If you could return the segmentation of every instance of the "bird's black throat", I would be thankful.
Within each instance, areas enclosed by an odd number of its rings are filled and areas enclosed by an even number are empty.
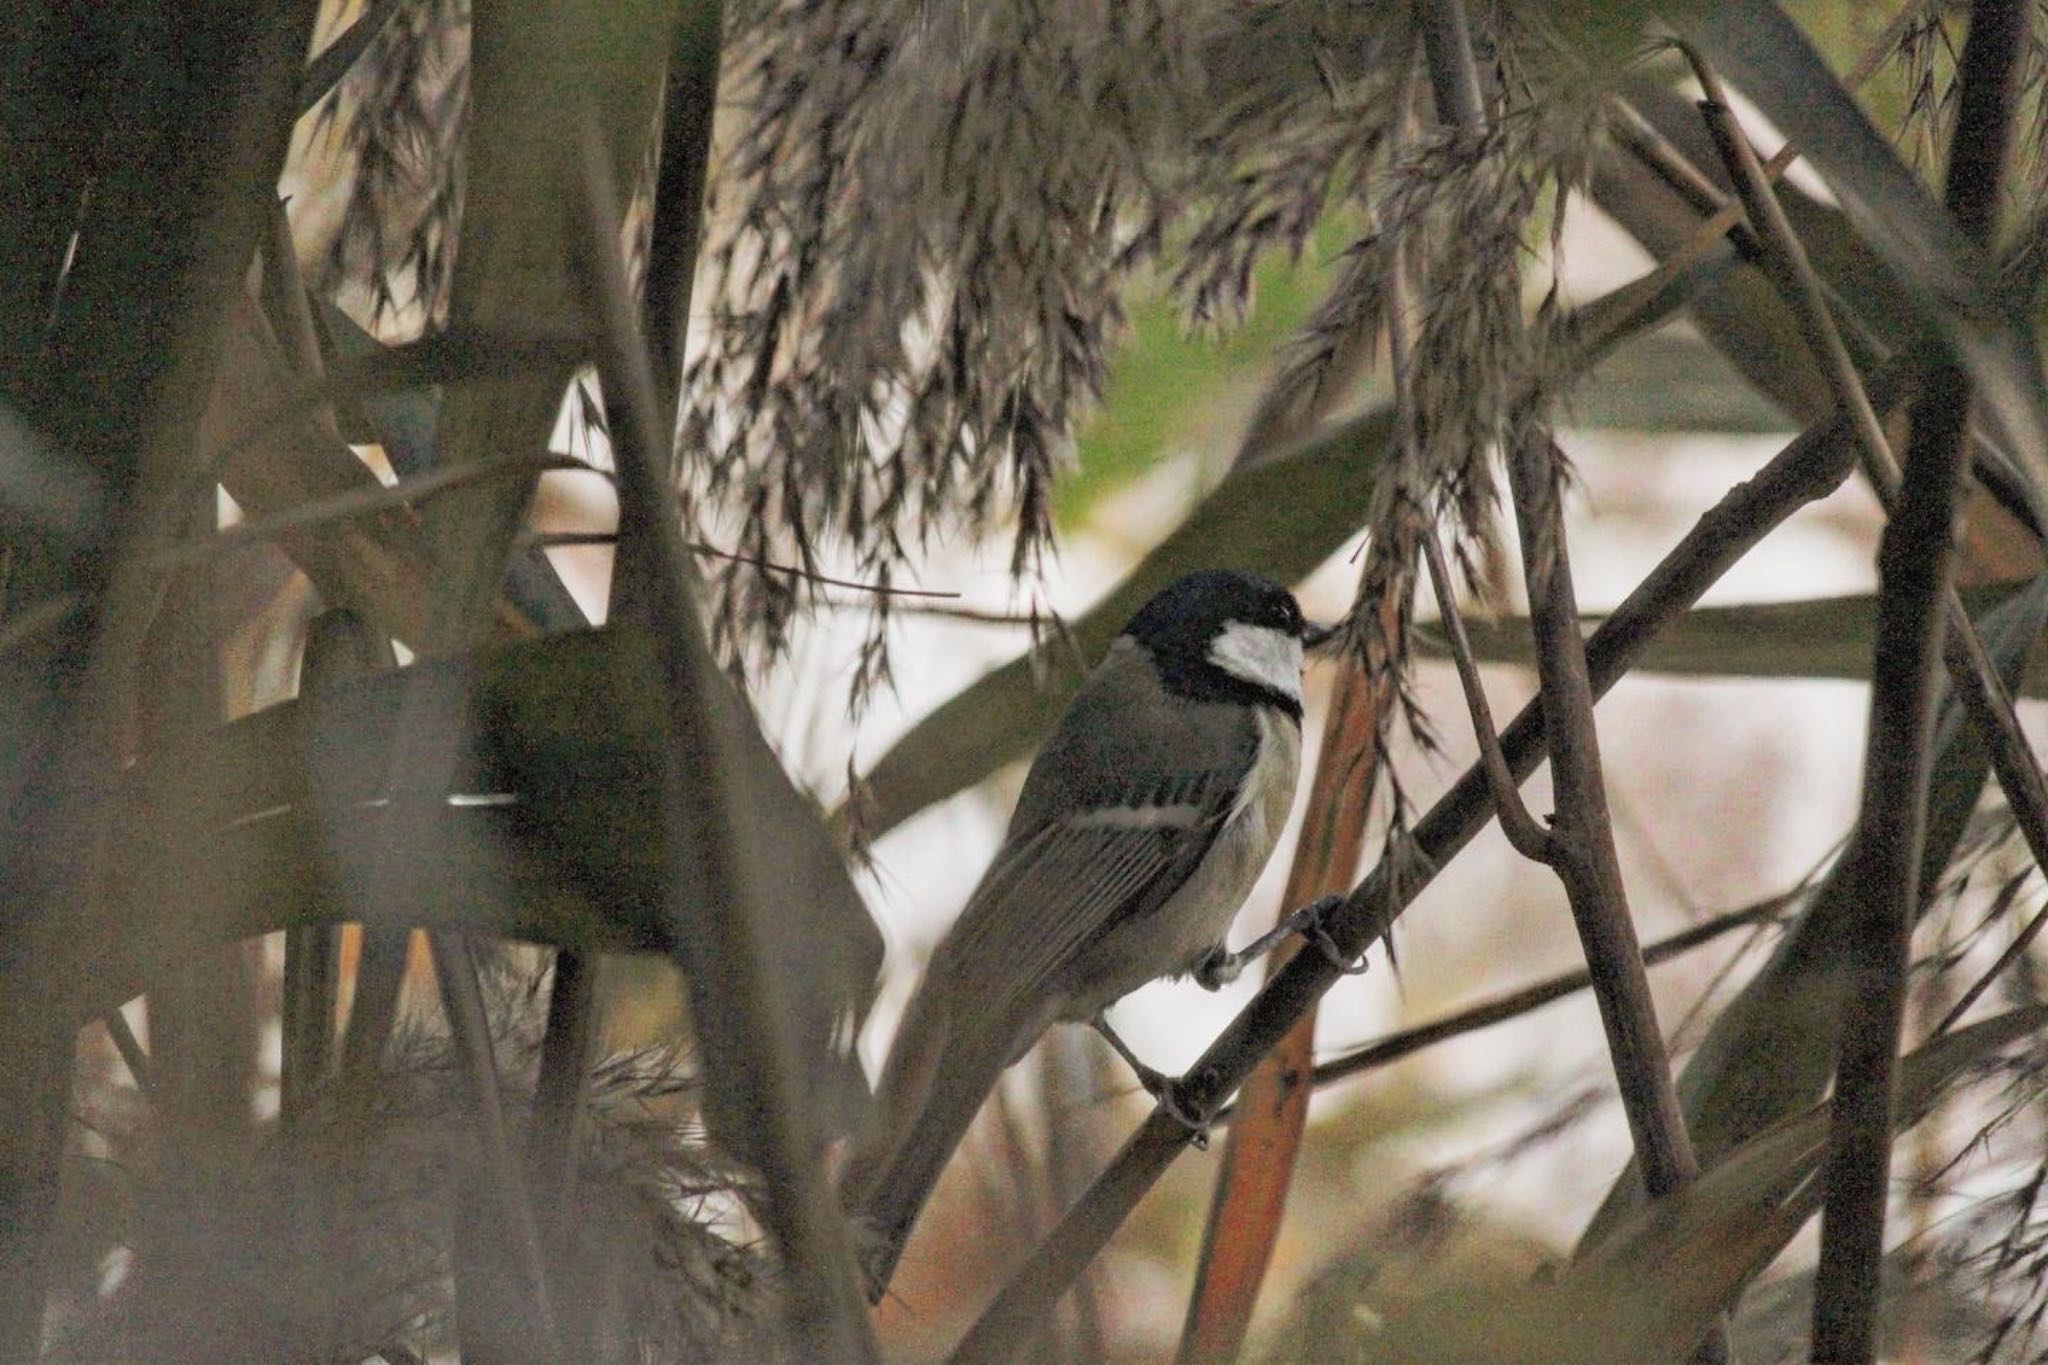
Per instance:
[[[1206,642],[1200,652],[1183,648],[1154,646],[1150,652],[1162,686],[1169,694],[1195,702],[1269,706],[1284,713],[1299,725],[1304,717],[1301,699],[1282,690],[1246,679],[1219,666],[1208,658]]]

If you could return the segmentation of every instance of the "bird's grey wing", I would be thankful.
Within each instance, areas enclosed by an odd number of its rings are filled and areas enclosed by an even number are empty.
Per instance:
[[[1258,739],[1248,717],[1230,760],[1177,769],[1167,748],[1165,761],[1133,761],[1133,755],[1101,755],[1121,762],[1119,771],[1091,773],[1093,801],[1080,811],[1056,815],[1020,839],[1016,836],[983,879],[942,950],[958,998],[996,1017],[1056,986],[1058,976],[1114,924],[1154,909],[1186,882],[1229,818]]]

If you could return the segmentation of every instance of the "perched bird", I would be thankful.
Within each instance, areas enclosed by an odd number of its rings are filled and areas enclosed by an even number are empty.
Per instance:
[[[1307,623],[1289,590],[1256,574],[1218,570],[1189,574],[1163,589],[1137,613],[1081,687],[1032,764],[1002,847],[934,956],[901,1024],[878,1087],[878,1123],[847,1165],[840,1194],[861,1240],[872,1292],[879,1297],[932,1186],[1000,1076],[1055,1022],[1087,1022],[1099,1028],[1155,1094],[1171,1101],[1166,1079],[1137,1061],[1101,1020],[1104,1010],[1133,989],[1163,975],[1192,973],[1213,989],[1297,922],[1238,952],[1224,950],[1222,938],[1270,855],[1293,801],[1299,767],[1303,652],[1330,632]]]

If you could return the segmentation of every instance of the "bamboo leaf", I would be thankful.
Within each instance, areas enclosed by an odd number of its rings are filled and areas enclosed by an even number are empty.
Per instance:
[[[1775,603],[1694,609],[1647,649],[1640,672],[1700,678],[1791,678],[1861,680],[1868,679],[1876,598],[1868,593]],[[1476,657],[1485,662],[1527,664],[1532,660],[1526,618],[1517,616],[1488,621],[1466,621]],[[2026,587],[2023,582],[1970,589],[1962,595],[1973,615],[2001,604]],[[2048,675],[2029,671],[2016,684],[2024,696],[2048,698]],[[1418,643],[1434,654],[1446,653],[1432,626],[1418,630]],[[1586,630],[1596,629],[1603,616],[1590,613],[1581,619]]]
[[[610,629],[550,637],[334,685],[147,756],[128,773],[120,797],[125,838],[111,881],[124,933],[94,947],[95,972],[66,975],[52,1006],[77,1023],[131,998],[202,945],[347,918],[380,925],[470,929],[588,951],[666,952],[661,784],[667,733],[665,710],[649,681],[654,651],[640,632]],[[479,724],[457,755],[450,803],[414,881],[418,899],[400,909],[351,896],[384,843],[373,815],[383,798],[389,746],[409,687],[472,698]],[[879,970],[880,946],[864,907],[809,810],[792,788],[783,809],[785,865],[775,870],[783,894],[812,898],[804,912],[841,927],[831,950],[859,952],[865,981]],[[29,930],[10,919],[0,925],[0,983],[24,970]],[[697,868],[674,869],[687,893]]]
[[[1760,434],[1792,431],[1799,424],[1776,403],[1750,383],[1712,346],[1690,333],[1665,328],[1616,349],[1572,389],[1562,406],[1559,423],[1572,427],[1650,431],[1692,431]]]
[[[1770,0],[1730,0],[1718,5],[1672,5],[1667,17],[1797,145],[1835,192],[1852,224],[1903,287],[1922,325],[1938,333],[1959,362],[1970,371],[1980,400],[1995,412],[2017,447],[2036,524],[2048,521],[2048,387],[2044,387],[2030,325],[1996,281],[1991,261],[1968,238],[1839,84],[1803,34]]]
[[[1279,1359],[1402,1361],[1443,1365],[1511,1360],[1533,1365],[1632,1365],[1684,1360],[1710,1323],[1753,1276],[1770,1262],[1818,1209],[1818,1170],[1827,1135],[1828,1110],[1822,1105],[1788,1118],[1727,1153],[1688,1188],[1631,1217],[1593,1254],[1579,1260],[1549,1283],[1497,1282],[1459,1287],[1383,1323],[1369,1303],[1354,1306],[1351,1320],[1363,1324],[1346,1344],[1322,1338],[1314,1355],[1281,1355]],[[1936,1038],[1902,1060],[1896,1135],[1922,1119],[1949,1086],[2048,1024],[2048,1005],[2024,1007]]]

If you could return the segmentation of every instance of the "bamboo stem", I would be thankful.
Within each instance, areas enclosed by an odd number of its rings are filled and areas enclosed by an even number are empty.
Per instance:
[[[1681,1188],[1697,1174],[1697,1163],[1684,1123],[1628,905],[1607,808],[1593,702],[1563,522],[1559,461],[1548,429],[1532,420],[1507,451],[1509,481],[1521,537],[1556,806],[1544,857],[1564,885],[1590,969],[1624,1108],[1647,1188],[1654,1198]],[[1486,118],[1462,0],[1431,0],[1424,10],[1424,40],[1441,121],[1469,129],[1482,128]]]
[[[1879,544],[1880,593],[1861,812],[1848,860],[1861,924],[1846,949],[1851,988],[1846,992],[1823,1182],[1826,1189],[1813,1319],[1813,1359],[1832,1365],[1854,1365],[1874,1359],[1889,1175],[1897,1046],[1902,1022],[1933,739],[1933,716],[1947,591],[1952,580],[1954,510],[1967,460],[1971,382],[1959,365],[1939,369],[1914,407],[1900,496]],[[1944,196],[1949,212],[1979,244],[1990,244],[2020,52],[2026,41],[2029,7],[2020,0],[1976,0],[1957,77],[1961,93]]]

